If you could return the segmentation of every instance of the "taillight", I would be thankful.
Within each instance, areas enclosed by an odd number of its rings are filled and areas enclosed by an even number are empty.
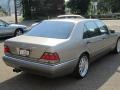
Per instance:
[[[10,51],[10,50],[8,46],[4,46],[4,53],[9,53]]]
[[[50,61],[59,61],[60,60],[59,56],[56,52],[54,53],[49,52],[45,52],[41,57],[40,59]]]

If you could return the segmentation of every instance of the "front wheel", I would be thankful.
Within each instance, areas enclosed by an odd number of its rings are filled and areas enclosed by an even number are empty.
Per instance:
[[[17,29],[15,32],[15,35],[13,36],[19,36],[23,34],[23,31],[21,29]]]
[[[75,70],[75,74],[77,78],[81,78],[81,79],[85,77],[88,71],[89,65],[89,59],[87,55],[85,54],[84,54],[80,57],[79,62]]]

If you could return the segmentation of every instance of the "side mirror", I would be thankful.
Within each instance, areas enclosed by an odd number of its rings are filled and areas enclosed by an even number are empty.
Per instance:
[[[115,30],[110,30],[111,33],[115,33]]]

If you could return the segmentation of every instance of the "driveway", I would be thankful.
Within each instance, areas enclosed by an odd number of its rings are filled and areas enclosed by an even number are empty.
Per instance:
[[[0,42],[0,90],[120,90],[120,55],[112,54],[112,53],[107,55],[104,57],[103,57],[92,64],[91,64],[89,72],[86,78],[82,79],[83,80],[78,80],[71,75],[63,77],[52,79],[47,78],[35,75],[28,74],[24,73],[16,73],[12,72],[12,68],[6,66],[2,60],[3,52],[3,43],[5,39],[1,39]],[[111,21],[107,22],[105,23],[110,23]]]
[[[2,60],[3,52],[3,41],[0,41],[0,77],[0,90],[120,90],[120,84],[119,86],[120,80],[120,55],[116,55],[111,53],[93,63],[91,66],[88,74],[87,77],[82,80],[78,80],[71,75],[63,77],[52,79],[47,78],[35,75],[28,74],[24,73],[19,73],[17,74],[12,72],[12,68],[6,66]]]

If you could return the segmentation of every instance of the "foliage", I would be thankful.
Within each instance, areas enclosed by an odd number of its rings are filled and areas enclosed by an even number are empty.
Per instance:
[[[32,19],[41,18],[39,19],[43,18],[43,19],[47,17],[52,17],[60,14],[64,14],[64,10],[65,8],[64,4],[64,0],[22,0],[23,10],[23,17],[26,19]]]
[[[77,14],[82,14],[82,15],[86,14],[90,3],[90,0],[71,0],[67,3],[67,7],[70,8],[72,13]]]
[[[97,5],[98,9],[98,14],[102,14],[109,13],[111,10],[110,0],[109,1],[107,0],[100,0],[98,3],[98,7]]]
[[[120,0],[99,0],[98,5],[98,9],[100,12],[101,13],[107,13],[111,12],[115,13],[116,12],[120,12]]]
[[[110,2],[111,8],[113,13],[118,12],[120,12],[120,0],[111,0],[111,4]]]
[[[0,16],[4,16],[8,14],[6,12],[0,5]]]
[[[108,13],[108,14],[112,12],[115,13],[116,12],[120,12],[120,0],[71,0],[67,3],[67,7],[70,8],[72,13],[79,14],[83,14],[83,15],[87,13],[89,14],[93,13],[91,11],[91,7],[92,9],[90,2],[93,1],[97,1],[98,3],[97,10],[98,14],[104,14]]]

